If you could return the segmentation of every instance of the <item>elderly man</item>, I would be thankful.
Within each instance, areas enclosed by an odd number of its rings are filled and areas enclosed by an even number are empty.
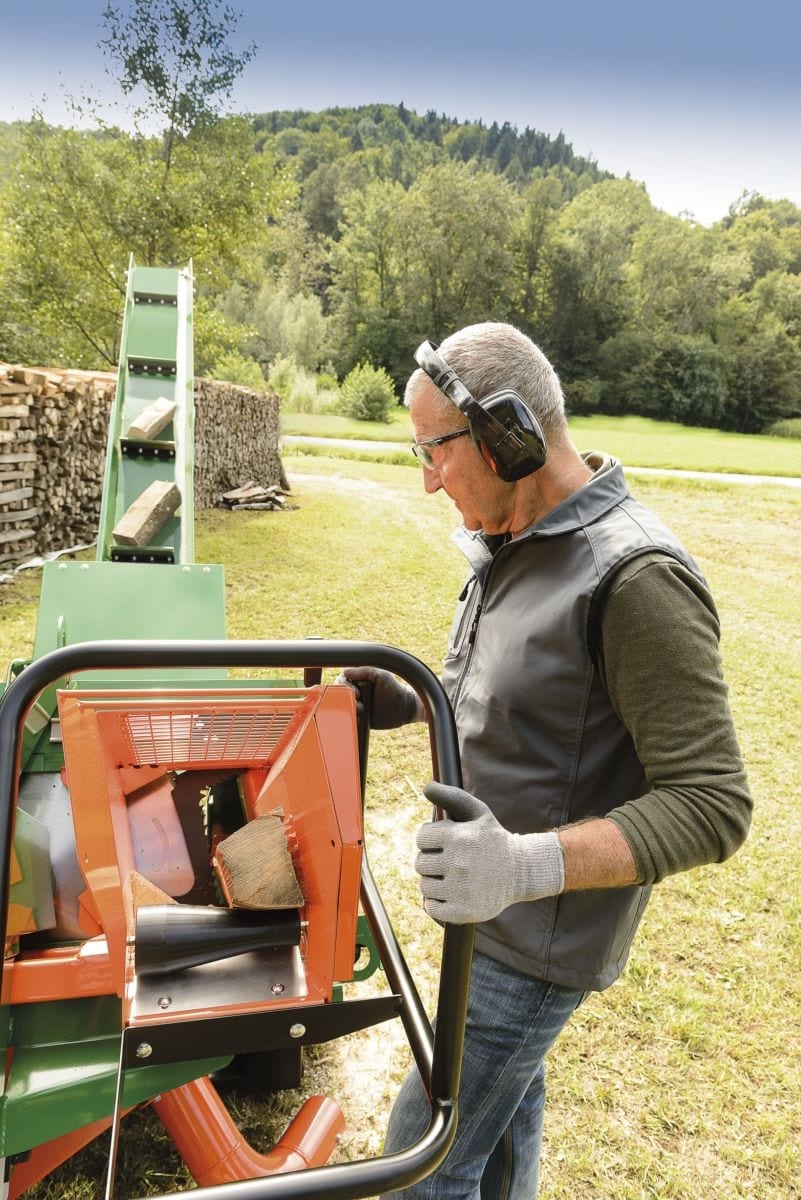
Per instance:
[[[720,668],[718,614],[701,570],[673,533],[629,494],[620,464],[601,453],[579,454],[569,438],[559,380],[539,348],[512,326],[487,322],[462,329],[438,347],[423,343],[406,391],[426,492],[445,491],[462,516],[456,537],[471,565],[449,638],[442,678],[457,720],[465,791],[430,782],[424,794],[455,820],[424,823],[419,833],[416,867],[427,913],[439,921],[477,924],[457,1136],[445,1163],[433,1176],[398,1196],[531,1200],[537,1193],[547,1050],[588,991],[605,989],[620,976],[652,885],[672,873],[728,858],[747,836],[751,803]],[[374,684],[374,725],[386,728],[425,718],[415,693],[388,673],[355,668],[344,673],[353,684],[370,677]],[[417,1139],[429,1122],[428,1100],[418,1073],[412,1070],[392,1111],[386,1150],[400,1150]]]

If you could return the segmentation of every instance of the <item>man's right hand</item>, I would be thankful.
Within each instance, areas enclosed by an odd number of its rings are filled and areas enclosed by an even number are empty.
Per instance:
[[[373,685],[370,714],[372,727],[376,729],[392,729],[412,722],[425,720],[425,713],[422,704],[414,690],[386,670],[367,666],[345,668],[335,681],[338,684],[349,684],[358,692],[357,711],[363,712],[359,684],[365,682]]]

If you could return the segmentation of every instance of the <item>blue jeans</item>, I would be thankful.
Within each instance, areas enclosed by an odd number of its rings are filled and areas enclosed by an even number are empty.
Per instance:
[[[540,1150],[545,1100],[545,1055],[586,993],[528,977],[481,954],[474,955],[459,1098],[459,1121],[454,1143],[441,1167],[422,1182],[391,1196],[402,1200],[535,1200],[538,1188]],[[423,1135],[431,1120],[431,1106],[416,1067],[407,1077],[392,1109],[384,1153],[396,1152],[409,1147]]]

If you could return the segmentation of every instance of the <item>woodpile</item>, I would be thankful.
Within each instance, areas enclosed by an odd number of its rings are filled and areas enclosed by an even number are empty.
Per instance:
[[[238,488],[244,480],[259,480],[266,489],[274,485],[286,492],[289,487],[280,457],[279,398],[271,393],[255,392],[245,387],[203,379],[195,379],[196,431],[196,448],[194,485],[196,508],[213,507],[220,494]]]
[[[0,562],[20,562],[34,553],[44,553],[91,538],[96,531],[102,483],[109,404],[115,388],[115,374],[0,365]]]
[[[216,505],[231,510],[266,510],[270,511],[283,510],[293,511],[297,506],[288,504],[284,498],[287,494],[286,490],[276,485],[265,488],[251,480],[237,488],[221,494],[216,501]]]
[[[0,564],[12,565],[93,539],[97,533],[102,492],[109,413],[116,386],[116,373],[32,367],[0,363]],[[282,500],[289,488],[280,457],[279,401],[276,396],[223,382],[195,379],[195,509],[214,507],[220,495],[257,478],[263,493],[251,496],[251,503],[277,508],[290,507]],[[137,419],[146,423],[136,436],[153,435],[153,430],[173,415],[168,401],[157,401]]]

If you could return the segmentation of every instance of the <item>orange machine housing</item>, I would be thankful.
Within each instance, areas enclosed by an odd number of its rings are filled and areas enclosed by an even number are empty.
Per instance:
[[[71,798],[78,860],[87,890],[80,900],[88,937],[107,944],[108,966],[101,973],[123,999],[125,1018],[136,1021],[133,1009],[136,911],[142,900],[133,883],[140,874],[131,817],[131,798],[147,786],[185,771],[223,769],[237,772],[246,820],[277,812],[282,816],[303,899],[301,953],[303,984],[291,997],[243,995],[225,1011],[240,1012],[270,1007],[330,1002],[334,983],[352,978],[363,841],[362,808],[354,697],[350,688],[318,685],[310,688],[189,690],[61,691],[58,698],[65,761]],[[16,964],[14,986],[17,996],[33,998],[59,983],[61,997],[82,992],[78,949],[30,964],[31,980],[26,982],[26,962]],[[203,1016],[205,1009],[196,1007],[164,1016],[166,1020]],[[93,972],[97,980],[103,951],[94,941]],[[157,834],[163,835],[169,821],[152,818]]]

